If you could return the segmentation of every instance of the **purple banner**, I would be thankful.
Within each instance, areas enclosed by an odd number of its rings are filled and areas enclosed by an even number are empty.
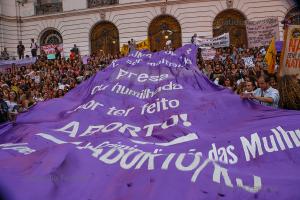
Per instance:
[[[276,41],[276,44],[275,42],[277,52],[281,52],[283,47],[283,41]]]
[[[13,63],[17,67],[24,66],[35,63],[36,62],[36,58],[34,57],[30,57],[32,58],[26,58],[18,60],[10,60],[0,61],[0,70],[3,70],[11,67]]]
[[[282,110],[263,106],[248,100],[242,100],[230,90],[216,86],[199,71],[196,64],[197,46],[187,45],[174,52],[133,52],[127,57],[113,62],[109,67],[83,83],[62,98],[39,103],[29,112],[19,115],[15,126],[9,125],[0,128],[0,187],[2,194],[6,199],[19,200],[75,200],[93,200],[97,199],[106,200],[154,200],[244,199],[300,199],[300,170],[300,132],[299,128],[300,112]]]

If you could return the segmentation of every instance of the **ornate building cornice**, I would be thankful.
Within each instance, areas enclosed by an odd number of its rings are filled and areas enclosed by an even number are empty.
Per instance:
[[[40,21],[44,20],[62,18],[66,17],[79,16],[92,14],[103,13],[114,11],[128,10],[133,9],[141,8],[154,7],[163,7],[168,5],[183,4],[192,3],[207,2],[211,2],[211,0],[162,0],[158,1],[149,1],[133,3],[120,4],[108,6],[92,8],[89,8],[78,10],[67,11],[59,13],[50,14],[44,15],[38,15],[22,17],[22,22]],[[4,21],[11,22],[17,22],[17,18],[16,17],[0,15],[0,19]],[[216,1],[218,0],[214,0],[212,1]]]

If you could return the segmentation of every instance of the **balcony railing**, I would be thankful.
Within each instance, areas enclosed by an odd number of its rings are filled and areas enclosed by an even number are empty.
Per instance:
[[[42,4],[38,4],[35,6],[36,14],[37,15],[42,15],[49,14],[58,13],[63,11],[62,2],[59,2],[55,3],[50,3]]]
[[[119,4],[119,0],[88,0],[88,6],[89,8],[98,7],[110,5]]]

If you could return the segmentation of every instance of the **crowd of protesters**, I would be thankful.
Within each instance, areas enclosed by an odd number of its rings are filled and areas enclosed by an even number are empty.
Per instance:
[[[58,57],[54,60],[48,60],[44,53],[38,56],[36,63],[25,66],[17,67],[11,67],[5,72],[0,73],[0,123],[10,120],[10,121],[14,121],[18,113],[25,112],[39,101],[45,101],[49,99],[62,97],[70,90],[74,88],[83,81],[87,79],[98,71],[109,65],[112,60],[118,58],[117,56],[91,55],[85,65],[78,54],[78,50],[73,48],[71,52],[72,57],[68,59]]]
[[[216,84],[230,89],[244,99],[251,99],[261,104],[277,108],[278,107],[290,109],[300,109],[300,86],[296,77],[285,77],[279,83],[277,79],[277,73],[280,62],[280,53],[277,54],[276,59],[276,69],[271,75],[268,71],[268,67],[264,59],[268,47],[252,48],[239,48],[230,46],[225,48],[217,48],[214,58],[210,60],[204,60],[200,51],[206,51],[200,48],[197,59],[200,70],[212,81]],[[246,65],[244,58],[248,58],[252,56],[253,65]]]

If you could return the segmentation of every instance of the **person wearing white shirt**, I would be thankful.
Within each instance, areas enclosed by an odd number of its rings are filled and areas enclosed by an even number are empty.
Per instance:
[[[37,52],[38,46],[34,40],[35,39],[31,39],[31,45],[30,45],[32,57],[36,57],[37,56]]]
[[[269,83],[270,82],[270,78],[266,75],[262,75],[258,80],[258,84],[259,88],[257,88],[249,98],[252,99],[253,99],[263,105],[270,106],[275,107],[273,108],[278,108],[279,100],[280,98],[278,90],[271,87]]]

